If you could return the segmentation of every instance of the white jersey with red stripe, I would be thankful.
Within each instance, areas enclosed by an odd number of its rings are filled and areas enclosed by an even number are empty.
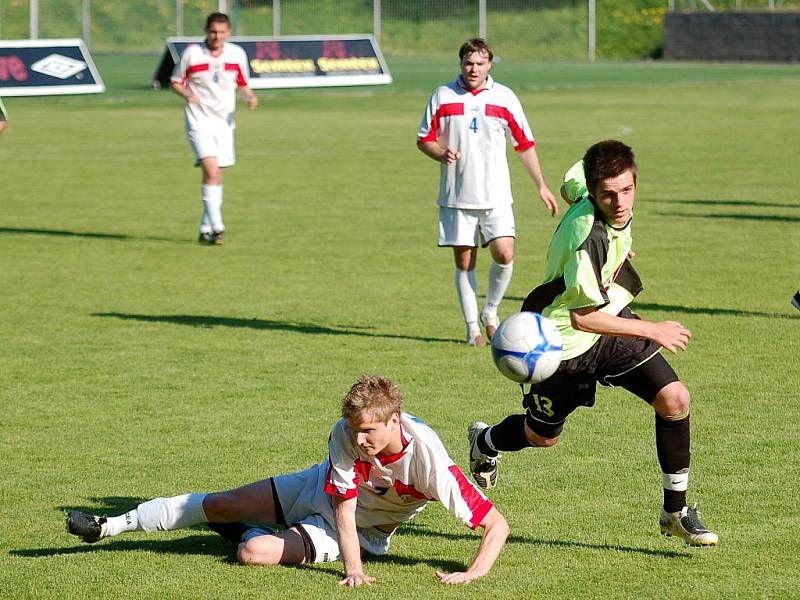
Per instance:
[[[438,141],[443,147],[454,147],[462,156],[450,165],[442,165],[438,205],[452,208],[475,209],[490,209],[513,203],[509,170],[506,155],[506,131],[515,150],[521,152],[536,144],[519,100],[511,89],[496,82],[489,76],[484,87],[476,91],[466,89],[460,76],[454,82],[437,88],[429,99],[418,135],[418,140],[422,142]]]
[[[186,119],[188,128],[193,128],[209,120],[223,120],[233,127],[237,87],[248,86],[249,72],[247,56],[240,46],[226,42],[218,55],[213,55],[205,42],[188,45],[171,75],[171,82],[187,85],[189,90],[199,97],[200,104],[186,102]]]
[[[360,527],[403,523],[422,511],[429,501],[439,501],[470,528],[477,528],[493,505],[480,490],[467,479],[449,456],[437,434],[421,420],[404,412],[400,421],[403,450],[395,455],[387,457],[368,456],[355,443],[347,420],[341,419],[334,425],[329,442],[329,462],[324,491],[331,495],[346,498],[357,497],[356,524]]]

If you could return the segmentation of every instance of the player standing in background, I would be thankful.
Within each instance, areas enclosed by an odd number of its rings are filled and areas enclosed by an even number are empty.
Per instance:
[[[689,544],[699,546],[718,545],[718,536],[703,525],[696,509],[686,505],[690,460],[690,393],[660,352],[662,347],[674,353],[686,348],[692,333],[677,321],[653,322],[639,319],[627,306],[642,289],[641,280],[628,259],[632,243],[631,224],[638,171],[632,150],[621,142],[610,140],[597,143],[566,173],[561,193],[572,205],[556,229],[548,249],[545,281],[530,293],[520,310],[542,313],[557,325],[563,340],[563,359],[553,376],[532,386],[522,401],[527,413],[511,415],[491,428],[480,422],[470,425],[470,469],[481,487],[492,487],[496,482],[499,451],[517,451],[530,447],[550,447],[558,442],[568,415],[580,406],[594,406],[596,383],[622,387],[649,403],[654,409],[657,453],[662,472],[663,504],[659,520],[662,533],[679,536]]]
[[[124,514],[107,519],[72,510],[67,513],[67,531],[89,543],[130,531],[152,532],[186,528],[200,523],[231,524],[226,526],[210,525],[216,531],[239,542],[238,561],[251,565],[323,563],[342,559],[345,568],[341,585],[357,586],[375,581],[364,572],[360,554],[385,555],[395,530],[423,510],[429,501],[438,501],[470,528],[484,527],[477,553],[466,572],[435,573],[444,584],[468,583],[488,573],[502,550],[509,532],[506,520],[454,464],[436,433],[420,420],[403,411],[403,397],[398,387],[386,378],[361,376],[342,401],[342,417],[333,427],[328,444],[328,460],[303,471],[266,479],[223,493],[191,494],[151,500]],[[286,530],[276,534],[262,525],[286,525]]]
[[[0,134],[6,129],[7,125],[7,112],[0,97]]]
[[[478,323],[479,317],[490,340],[499,324],[497,311],[510,282],[513,268],[515,229],[510,178],[506,153],[506,131],[510,135],[513,146],[538,190],[540,198],[552,215],[558,215],[558,204],[542,174],[533,136],[519,101],[511,89],[495,82],[489,74],[494,52],[484,40],[475,38],[464,42],[459,51],[461,74],[454,82],[436,88],[428,102],[418,135],[417,146],[424,154],[441,164],[439,198],[439,246],[452,246],[455,260],[455,285],[467,329],[466,340],[472,346],[486,345]],[[485,304],[479,316],[475,270],[478,242],[489,246],[492,258]]]
[[[202,44],[190,44],[183,53],[171,77],[171,88],[185,100],[185,125],[188,138],[196,157],[196,164],[201,167],[203,180],[201,196],[204,208],[200,226],[199,241],[205,244],[222,245],[225,227],[222,216],[223,194],[223,168],[235,164],[234,139],[236,91],[239,87],[248,108],[254,109],[259,101],[248,85],[249,71],[247,57],[241,47],[226,42],[231,32],[231,24],[227,15],[213,12],[207,19],[205,28],[206,38]]]

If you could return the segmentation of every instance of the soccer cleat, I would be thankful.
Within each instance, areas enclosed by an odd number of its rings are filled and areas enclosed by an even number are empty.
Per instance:
[[[800,291],[799,289],[791,299],[791,303],[796,309],[800,310]]]
[[[719,544],[718,535],[707,529],[700,520],[700,514],[696,507],[689,508],[685,506],[680,512],[666,512],[663,508],[659,519],[661,532],[663,535],[682,537],[687,544],[694,546],[715,546]]]
[[[93,543],[104,537],[103,532],[103,526],[107,520],[105,517],[99,517],[76,510],[69,510],[66,514],[66,525],[67,531],[71,534],[80,537],[84,543]]]
[[[200,232],[198,239],[198,243],[205,245],[213,245],[213,233],[209,232]]]
[[[499,319],[496,313],[494,314],[489,314],[485,312],[481,312],[480,317],[480,322],[484,327],[488,340],[491,341],[500,323]]]
[[[211,245],[224,245],[224,231],[216,231],[211,234]]]
[[[472,475],[476,482],[481,488],[488,489],[494,488],[497,484],[498,462],[502,457],[499,453],[494,457],[487,456],[481,452],[478,446],[478,439],[481,433],[489,427],[486,423],[480,422],[473,422],[468,429],[470,470]]]

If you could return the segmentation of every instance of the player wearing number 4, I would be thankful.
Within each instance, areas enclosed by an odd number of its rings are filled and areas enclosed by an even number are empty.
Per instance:
[[[471,472],[482,487],[495,486],[500,451],[517,451],[530,447],[548,448],[558,442],[568,415],[580,406],[594,406],[596,383],[621,387],[648,402],[654,410],[656,447],[663,480],[663,504],[659,525],[663,534],[679,536],[691,545],[716,546],[719,538],[701,523],[697,510],[686,505],[690,460],[689,392],[660,352],[662,347],[674,353],[686,348],[692,333],[677,321],[651,322],[637,318],[627,306],[642,289],[640,278],[630,263],[631,227],[638,171],[630,148],[621,142],[610,140],[594,144],[566,174],[562,194],[571,205],[550,241],[545,282],[533,290],[523,303],[522,310],[541,313],[555,323],[562,335],[563,353],[559,367],[551,377],[532,386],[522,401],[526,414],[516,414],[491,427],[476,422],[469,428]]]
[[[342,418],[335,424],[328,440],[328,460],[302,471],[270,478],[226,492],[206,494],[189,494],[151,500],[120,516],[105,518],[73,510],[67,513],[67,531],[89,543],[130,531],[154,532],[184,528],[207,522],[216,532],[239,541],[238,560],[249,565],[322,563],[342,559],[345,576],[340,585],[357,586],[375,581],[364,572],[361,554],[381,555],[387,553],[394,530],[423,510],[429,501],[439,501],[468,527],[484,529],[478,550],[466,572],[436,573],[444,584],[467,583],[489,573],[508,536],[507,522],[488,499],[458,470],[433,429],[403,410],[403,399],[398,387],[388,379],[362,375],[342,401]],[[288,528],[278,534],[263,527],[278,524]]]
[[[506,155],[506,131],[538,191],[540,198],[552,215],[558,215],[558,204],[542,174],[532,134],[518,98],[509,88],[495,82],[489,74],[494,52],[483,39],[475,38],[464,43],[459,50],[461,74],[454,82],[437,88],[428,102],[418,135],[417,146],[424,154],[441,164],[439,198],[439,246],[453,248],[455,263],[455,285],[467,329],[466,340],[472,346],[486,345],[478,323],[479,318],[485,326],[487,337],[491,338],[499,323],[497,311],[510,282],[513,268],[515,228],[509,170]],[[493,262],[490,268],[486,302],[479,317],[475,268],[478,243],[489,247]]]
[[[249,69],[246,55],[240,46],[225,42],[231,33],[231,24],[227,15],[213,12],[207,19],[205,28],[206,38],[202,44],[190,44],[183,53],[171,77],[171,88],[185,100],[185,125],[188,138],[202,172],[202,185],[201,196],[203,207],[199,238],[201,244],[222,245],[225,227],[222,216],[223,194],[223,169],[235,164],[234,141],[236,91],[238,87],[249,109],[254,109],[259,101],[248,85]]]

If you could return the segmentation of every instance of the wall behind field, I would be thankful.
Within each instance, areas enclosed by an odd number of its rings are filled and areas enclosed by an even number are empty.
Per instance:
[[[701,14],[671,13],[667,15],[665,23],[665,34],[664,57],[673,60],[714,60],[777,61],[800,62],[800,12],[792,13],[711,13]]]

